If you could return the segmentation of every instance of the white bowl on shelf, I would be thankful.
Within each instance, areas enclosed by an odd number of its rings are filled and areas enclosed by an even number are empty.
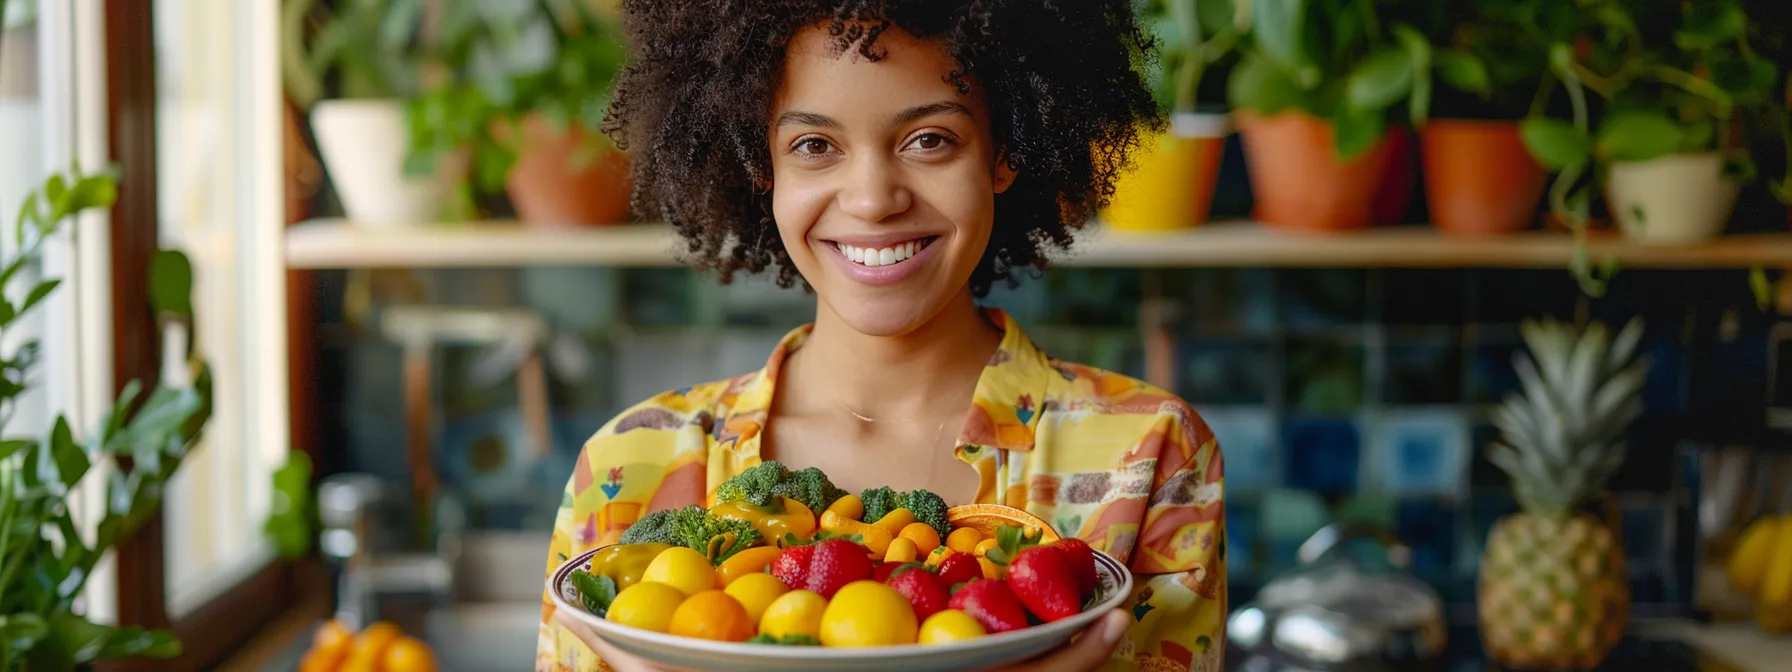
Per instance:
[[[548,579],[548,590],[558,610],[563,610],[617,648],[661,665],[707,672],[812,672],[849,670],[853,672],[940,672],[981,669],[1024,661],[1062,646],[1112,608],[1118,607],[1130,597],[1134,578],[1123,564],[1102,552],[1094,552],[1099,586],[1106,598],[1083,613],[1063,620],[947,644],[846,648],[780,646],[710,641],[642,630],[604,620],[584,609],[569,579],[573,571],[585,569],[600,547],[579,555],[557,569]]]

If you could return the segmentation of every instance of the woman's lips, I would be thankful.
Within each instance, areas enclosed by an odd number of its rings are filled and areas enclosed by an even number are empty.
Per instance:
[[[849,276],[862,283],[874,285],[885,285],[897,283],[909,276],[926,263],[939,236],[925,236],[919,238],[880,244],[855,245],[850,242],[822,241],[834,251],[833,255]]]

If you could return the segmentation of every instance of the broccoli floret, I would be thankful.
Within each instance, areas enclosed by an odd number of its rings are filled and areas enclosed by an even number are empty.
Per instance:
[[[889,487],[878,487],[864,490],[859,496],[862,502],[864,511],[861,517],[862,522],[876,522],[890,512],[901,506],[898,493]]]
[[[788,478],[772,488],[774,495],[790,498],[801,502],[818,516],[837,500],[846,495],[847,491],[835,486],[821,470],[811,467],[791,473]]]
[[[875,522],[897,508],[907,509],[915,518],[917,522],[923,522],[933,527],[943,540],[951,531],[945,502],[938,494],[922,489],[904,492],[898,492],[888,487],[866,489],[859,495],[865,507],[862,522]]]
[[[780,462],[768,460],[747,469],[723,482],[716,490],[716,504],[743,500],[757,506],[771,505],[777,497],[787,497],[801,502],[818,515],[847,492],[834,485],[822,471],[813,467],[793,472]]]
[[[672,545],[680,545],[672,530],[672,522],[680,509],[666,509],[647,514],[628,527],[621,536],[619,542],[625,544],[648,543],[660,543]]]
[[[903,493],[900,498],[901,506],[913,514],[917,522],[923,522],[934,528],[942,541],[952,532],[947,512],[948,507],[941,496],[927,490],[919,489]]]
[[[677,510],[669,524],[672,544],[688,547],[704,554],[714,563],[718,563],[758,542],[761,538],[759,532],[748,522],[711,515],[701,507],[692,506]],[[733,542],[716,549],[711,549],[711,543],[716,537],[733,532]]]
[[[758,506],[764,506],[770,503],[775,495],[773,488],[790,478],[791,473],[785,465],[775,460],[768,460],[755,465],[728,479],[717,487],[715,500],[717,504],[736,501],[745,501]]]

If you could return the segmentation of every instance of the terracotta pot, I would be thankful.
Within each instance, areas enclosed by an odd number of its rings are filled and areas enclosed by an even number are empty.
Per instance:
[[[1140,231],[1166,231],[1192,228],[1208,220],[1213,200],[1225,138],[1225,119],[1218,115],[1176,115],[1169,131],[1145,142],[1156,142],[1138,156],[1135,168],[1117,179],[1115,196],[1102,214],[1103,221],[1114,229]]]
[[[1422,147],[1428,208],[1434,225],[1445,234],[1464,236],[1496,235],[1525,229],[1531,224],[1548,178],[1548,172],[1531,156],[1519,133],[1519,123],[1510,121],[1453,120],[1439,119],[1430,121],[1422,131]]]
[[[1269,226],[1291,230],[1314,231],[1336,231],[1362,228],[1372,223],[1372,202],[1386,170],[1389,153],[1385,136],[1368,149],[1349,159],[1342,159],[1336,154],[1331,123],[1304,113],[1288,112],[1266,117],[1249,114],[1239,115],[1248,168],[1256,203],[1252,217]]]
[[[507,179],[507,191],[520,219],[533,225],[592,225],[628,221],[632,184],[627,157],[608,145],[607,139],[592,139],[606,146],[594,156],[587,155],[584,164],[578,164],[580,143],[586,141],[589,133],[575,123],[561,130],[537,114],[523,119],[517,162]]]

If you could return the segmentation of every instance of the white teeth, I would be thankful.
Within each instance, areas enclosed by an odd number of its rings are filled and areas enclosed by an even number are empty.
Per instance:
[[[912,258],[918,254],[923,244],[919,241],[910,241],[885,248],[862,248],[836,243],[837,248],[851,261],[870,267],[890,265]]]

